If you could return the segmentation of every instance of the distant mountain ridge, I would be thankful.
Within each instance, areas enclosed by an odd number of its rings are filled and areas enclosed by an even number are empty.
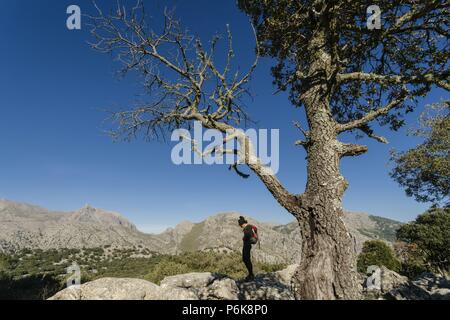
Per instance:
[[[139,231],[135,225],[118,213],[95,208],[88,205],[75,212],[62,212],[52,211],[36,206],[4,200],[0,200],[0,251],[14,251],[26,248],[45,250],[63,248],[90,248],[112,246],[125,248],[140,247],[159,253],[176,254],[187,251],[210,250],[223,251],[240,250],[242,243],[242,234],[236,222],[241,213],[222,213],[211,216],[197,224],[186,220],[159,234],[146,234]],[[282,225],[257,221],[249,217],[249,222],[258,226],[260,237],[260,244],[253,251],[255,258],[268,263],[292,263],[297,261],[300,254],[301,242],[300,231],[295,222]],[[346,213],[344,220],[350,232],[355,238],[356,248],[360,250],[363,242],[372,239],[395,240],[395,230],[402,224],[396,221],[362,213]]]
[[[0,251],[13,251],[24,248],[37,248],[44,249],[96,247],[107,245],[114,245],[120,247],[130,247],[138,245],[158,249],[158,240],[138,231],[135,225],[117,213],[86,206],[75,212],[60,212],[52,211],[36,206],[4,200],[0,200]]]

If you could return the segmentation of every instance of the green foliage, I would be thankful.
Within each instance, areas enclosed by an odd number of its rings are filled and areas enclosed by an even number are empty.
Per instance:
[[[0,300],[41,300],[49,298],[57,292],[63,289],[64,285],[62,281],[53,275],[40,275],[40,274],[24,276],[25,277],[15,278],[8,274],[0,272]]]
[[[441,111],[436,114],[424,114],[421,118],[421,128],[415,131],[413,135],[425,137],[425,141],[416,147],[401,153],[393,153],[392,158],[396,165],[391,172],[391,177],[395,179],[401,186],[405,188],[406,194],[413,197],[418,201],[423,202],[432,202],[436,204],[443,203],[449,206],[450,186],[449,180],[450,176],[450,115],[448,111],[449,101],[443,105],[439,104],[431,109]]]
[[[362,252],[358,255],[357,266],[359,272],[365,273],[370,265],[384,266],[391,270],[398,272],[401,266],[400,262],[395,258],[393,250],[384,242],[379,240],[373,240],[367,241],[363,244]]]
[[[400,259],[401,263],[401,269],[400,273],[405,276],[411,279],[414,279],[418,276],[424,272],[429,271],[427,267],[426,262],[423,255],[418,248],[416,244],[409,244],[401,241],[397,241],[394,245],[395,255]]]
[[[397,232],[397,236],[398,240],[417,246],[417,249],[421,254],[430,271],[447,272],[450,270],[450,208],[441,209],[437,208],[433,208],[418,216],[415,221],[409,223],[402,226]]]
[[[8,256],[2,253],[0,253],[0,272],[2,272],[8,269],[10,265],[9,261]]]

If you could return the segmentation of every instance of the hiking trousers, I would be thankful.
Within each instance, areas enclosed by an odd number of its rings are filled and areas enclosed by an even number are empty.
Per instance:
[[[253,268],[251,260],[251,248],[252,248],[251,244],[248,244],[244,243],[242,254],[243,261],[248,271],[248,274],[252,276],[253,276]]]

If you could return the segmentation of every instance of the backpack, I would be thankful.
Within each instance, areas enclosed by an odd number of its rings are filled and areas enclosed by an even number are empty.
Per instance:
[[[252,225],[251,224],[252,232],[252,237],[250,238],[250,242],[251,244],[255,244],[258,243],[259,238],[258,233],[258,228],[256,226]]]

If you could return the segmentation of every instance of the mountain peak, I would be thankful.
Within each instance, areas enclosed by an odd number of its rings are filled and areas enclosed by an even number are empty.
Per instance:
[[[136,230],[135,224],[133,224],[124,217],[118,213],[105,210],[93,207],[88,204],[83,207],[77,211],[70,214],[69,216],[69,220],[84,223],[99,224],[107,226],[117,226],[117,225],[134,230]]]

